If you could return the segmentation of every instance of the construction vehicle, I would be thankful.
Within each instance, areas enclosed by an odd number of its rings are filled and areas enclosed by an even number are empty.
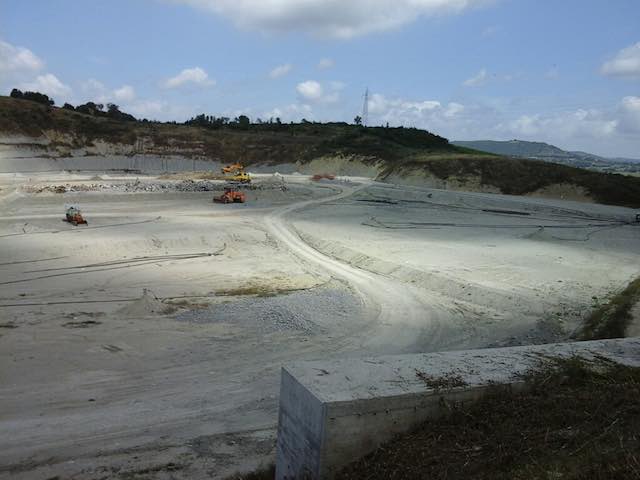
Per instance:
[[[242,164],[238,163],[234,163],[234,164],[229,165],[222,168],[222,173],[225,174],[233,173],[233,174],[244,171],[244,167]]]
[[[231,188],[225,188],[224,193],[220,196],[214,197],[213,201],[216,203],[222,203],[226,204],[231,203],[245,203],[246,199],[246,196],[244,192]]]
[[[230,174],[232,176],[227,176],[226,179],[231,182],[244,183],[251,183],[251,176],[245,172],[243,164],[238,163],[234,163],[236,164],[229,165],[222,168],[223,174],[228,175]]]
[[[87,225],[87,221],[84,219],[80,209],[74,206],[67,207],[65,221],[75,226],[80,225]]]
[[[246,184],[251,183],[251,176],[247,173],[243,171],[239,172],[232,176],[228,178],[228,181],[233,182],[244,183]]]

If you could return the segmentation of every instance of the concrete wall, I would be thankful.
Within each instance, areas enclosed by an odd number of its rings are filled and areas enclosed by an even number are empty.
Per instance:
[[[446,403],[472,401],[482,394],[489,384],[522,385],[518,376],[550,357],[566,357],[577,355],[587,358],[602,356],[621,363],[640,366],[640,338],[440,353],[298,363],[284,367],[282,373],[277,449],[276,478],[281,480],[296,478],[330,479],[344,466],[373,450],[382,443],[428,419],[443,414],[446,410]],[[442,390],[431,388],[417,376],[418,371],[436,378],[450,378],[455,375],[464,381],[463,386]]]

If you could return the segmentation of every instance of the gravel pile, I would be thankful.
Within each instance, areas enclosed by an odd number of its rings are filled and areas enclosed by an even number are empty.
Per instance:
[[[247,297],[231,302],[213,305],[207,309],[185,311],[176,315],[175,320],[201,324],[210,323],[226,323],[249,328],[255,328],[262,333],[269,333],[281,331],[299,331],[310,334],[319,334],[327,332],[331,327],[351,320],[361,314],[361,305],[358,299],[344,290],[322,288],[269,297]]]
[[[37,186],[25,186],[24,189],[27,193],[51,193],[60,194],[78,192],[89,192],[93,191],[106,192],[136,193],[139,192],[202,192],[221,191],[226,185],[225,183],[209,181],[210,180],[182,180],[180,181],[163,181],[145,182],[137,181],[118,183],[103,183],[69,184]],[[234,188],[257,190],[287,190],[286,185],[277,183],[269,183],[265,184],[259,183],[258,184],[240,185],[234,185]]]

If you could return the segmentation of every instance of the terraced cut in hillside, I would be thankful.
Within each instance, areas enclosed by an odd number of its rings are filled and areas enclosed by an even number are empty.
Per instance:
[[[425,131],[407,128],[365,127],[343,123],[317,123],[305,122],[296,124],[268,123],[226,126],[129,121],[89,115],[18,99],[0,97],[0,153],[4,159],[13,158],[17,145],[30,148],[33,156],[49,158],[120,155],[131,156],[171,156],[232,164],[239,160],[248,165],[293,165],[300,167],[316,162],[316,168],[325,164],[337,174],[350,174],[353,169],[373,171],[379,180],[402,182],[406,178],[423,185],[464,190],[493,191],[516,195],[542,193],[563,197],[565,191],[577,188],[586,197],[601,203],[634,207],[640,207],[640,178],[592,171],[540,161],[503,157],[452,145],[444,138]]]

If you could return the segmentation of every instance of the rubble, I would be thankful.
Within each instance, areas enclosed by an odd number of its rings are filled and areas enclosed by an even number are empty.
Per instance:
[[[127,193],[150,192],[203,192],[218,191],[224,188],[226,182],[205,180],[192,180],[191,179],[176,181],[134,181],[114,183],[85,183],[79,184],[69,183],[57,185],[29,185],[22,187],[26,193],[39,194],[48,193],[59,194],[79,192],[116,192]],[[255,185],[241,185],[237,187],[244,189],[259,190],[267,189],[272,190],[277,189],[286,190],[286,186],[284,182],[266,182],[263,184],[259,183]]]

